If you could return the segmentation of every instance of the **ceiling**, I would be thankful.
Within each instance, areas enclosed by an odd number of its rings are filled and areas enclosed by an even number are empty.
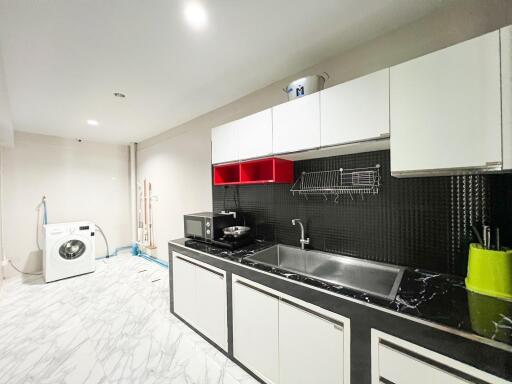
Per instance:
[[[21,131],[107,142],[126,143],[151,137],[333,56],[342,51],[413,21],[445,5],[442,0],[268,0],[248,1],[226,0],[201,0],[207,12],[208,22],[204,28],[193,28],[184,20],[184,0],[0,0],[0,44],[12,120],[15,129]],[[113,97],[115,91],[126,93],[126,99]],[[89,126],[86,122],[90,119],[98,120],[99,126]]]

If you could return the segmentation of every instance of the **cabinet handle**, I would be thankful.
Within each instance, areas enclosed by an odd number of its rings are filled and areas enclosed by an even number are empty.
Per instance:
[[[289,305],[297,308],[303,311],[313,315],[329,322],[333,324],[334,328],[338,329],[339,330],[343,330],[343,323],[340,322],[329,317],[314,311],[308,308],[302,306],[283,298],[280,298],[280,301]]]
[[[279,298],[278,296],[263,290],[259,288],[253,286],[242,281],[237,280],[236,283],[243,286],[261,293],[265,295],[273,298],[279,300]]]
[[[214,274],[218,276],[222,279],[224,279],[224,275],[221,273],[210,269],[199,264],[193,262],[189,260],[183,258],[179,256],[176,256],[176,258],[180,260],[190,264],[207,271]]]
[[[378,136],[381,138],[388,138],[390,137],[390,133],[382,133]]]
[[[485,165],[486,167],[490,167],[495,166],[502,165],[502,162],[500,161],[489,161],[491,162],[486,162]]]

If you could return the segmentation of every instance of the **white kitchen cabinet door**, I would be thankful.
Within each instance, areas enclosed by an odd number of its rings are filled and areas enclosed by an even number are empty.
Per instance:
[[[278,309],[279,303],[278,298],[237,281],[233,285],[233,351],[235,358],[255,373],[266,382],[275,384],[279,382],[278,335]]]
[[[193,325],[196,323],[198,315],[197,313],[196,294],[196,267],[175,253],[173,253],[173,288],[174,310],[181,317]]]
[[[227,333],[226,310],[226,284],[224,274],[198,266],[196,270],[197,296],[197,306],[199,313],[196,324],[198,329],[217,344],[227,350]]]
[[[330,146],[385,137],[389,137],[389,68],[323,90],[320,94],[321,116],[321,146]]]
[[[230,122],[212,129],[211,133],[212,149],[212,164],[223,163],[233,161],[238,161],[238,126],[236,122]]]
[[[501,61],[502,97],[502,114],[503,136],[503,168],[508,170],[512,169],[512,26],[508,26],[500,30],[501,42]]]
[[[272,110],[271,108],[251,115],[237,121],[236,123],[238,127],[238,156],[239,160],[268,156],[272,154]]]
[[[343,376],[344,356],[343,330],[342,325],[289,303],[281,301],[279,305],[279,351],[280,373],[280,384],[308,384],[312,383],[333,384],[342,384],[344,380]]]
[[[499,30],[392,67],[390,71],[391,168],[392,174],[398,176],[402,175],[429,174],[433,171],[453,173],[458,169],[500,169],[502,164],[501,141],[500,74],[500,53]]]
[[[320,93],[317,92],[273,107],[273,153],[276,154],[298,151],[320,147]]]

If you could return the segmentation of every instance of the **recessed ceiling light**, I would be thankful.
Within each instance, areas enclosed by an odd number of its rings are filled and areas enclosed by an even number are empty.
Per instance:
[[[99,122],[95,120],[89,119],[88,121],[87,119],[87,124],[93,126],[98,126],[99,124]]]
[[[185,5],[184,13],[186,21],[194,28],[199,29],[206,26],[208,19],[206,11],[204,7],[200,3],[196,2],[190,2]]]
[[[126,98],[126,94],[119,92],[115,92],[112,94],[116,97],[122,98]]]

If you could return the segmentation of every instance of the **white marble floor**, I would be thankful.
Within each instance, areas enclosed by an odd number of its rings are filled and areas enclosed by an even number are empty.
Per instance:
[[[168,269],[138,257],[123,255],[98,261],[95,273],[46,284],[37,276],[7,280],[0,292],[0,383],[35,383],[39,384],[60,383],[76,384],[81,383],[162,383],[241,384],[257,383],[254,379],[176,318],[169,313]]]

